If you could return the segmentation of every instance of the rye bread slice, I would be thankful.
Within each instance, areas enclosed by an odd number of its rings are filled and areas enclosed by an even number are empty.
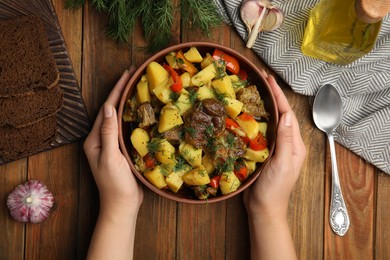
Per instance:
[[[23,127],[36,122],[56,113],[63,105],[63,92],[59,86],[49,89],[38,89],[30,93],[23,96],[0,98],[0,127],[8,125],[18,128]]]
[[[0,97],[14,96],[24,94],[38,88],[50,88],[58,85],[59,73],[57,69],[53,55],[50,50],[47,36],[41,18],[34,16],[22,16],[3,21],[0,21]]]
[[[57,130],[56,121],[56,114],[41,120],[36,123],[20,128],[16,128],[9,126],[0,127],[0,136],[3,136],[0,139],[0,157],[5,161],[21,158],[39,151],[49,148],[51,144],[55,138]]]

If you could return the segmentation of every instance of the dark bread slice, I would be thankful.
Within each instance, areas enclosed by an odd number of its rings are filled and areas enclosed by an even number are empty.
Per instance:
[[[23,96],[0,98],[0,127],[8,125],[15,127],[23,127],[54,114],[63,106],[63,93],[60,87],[57,86],[51,89],[38,89],[31,93]]]
[[[0,22],[0,97],[5,97],[23,94],[37,88],[50,88],[57,85],[59,78],[59,73],[57,69],[53,55],[50,50],[47,36],[41,18],[34,16],[22,16]]]
[[[3,138],[0,138],[0,156],[4,161],[8,161],[24,157],[35,152],[43,150],[50,147],[50,145],[55,138],[57,130],[56,123],[56,114],[41,120],[36,123],[20,128],[15,128],[8,126],[0,127],[0,136]]]

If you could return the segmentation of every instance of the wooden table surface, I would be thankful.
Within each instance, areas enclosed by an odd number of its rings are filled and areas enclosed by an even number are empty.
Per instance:
[[[4,165],[0,167],[0,259],[85,259],[98,211],[98,193],[82,148],[82,141],[75,143]],[[307,157],[290,201],[288,218],[294,242],[299,259],[390,259],[390,248],[388,240],[390,236],[390,177],[341,146],[336,145],[341,183],[351,220],[350,231],[343,237],[338,237],[331,231],[328,221],[331,168],[326,136],[314,127],[308,98],[292,92],[289,86],[279,79],[284,91],[298,118],[302,134],[307,150]],[[180,204],[160,197],[145,188],[145,197],[139,213],[136,232],[135,259],[249,259],[249,240],[246,213],[240,195],[221,203],[206,205],[195,205]],[[139,24],[131,38],[131,48],[116,45],[105,37],[104,29],[108,18],[88,6],[76,11],[64,9],[64,0],[53,0],[68,49],[82,92],[91,122],[113,86],[123,71],[131,65],[139,66],[149,55],[141,50],[146,45]],[[7,195],[14,187],[30,179],[38,179],[44,182],[55,195],[56,206],[48,220],[40,224],[21,224],[11,219],[6,206]],[[220,43],[240,51],[260,66],[270,71],[251,51],[245,48],[243,42],[232,28],[226,25],[213,30],[210,39],[190,29],[188,24],[179,22],[180,17],[177,13],[174,26],[175,36],[173,43],[202,40]]]

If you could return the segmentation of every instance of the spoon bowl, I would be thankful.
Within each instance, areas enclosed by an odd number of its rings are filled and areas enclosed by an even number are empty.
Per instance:
[[[313,106],[313,118],[314,122],[318,128],[327,134],[330,148],[332,169],[332,186],[330,206],[330,214],[329,219],[332,230],[339,236],[344,236],[349,228],[350,222],[345,202],[344,201],[340,186],[334,142],[333,131],[340,125],[343,115],[343,108],[340,94],[334,86],[330,84],[326,84],[320,88],[316,95]]]

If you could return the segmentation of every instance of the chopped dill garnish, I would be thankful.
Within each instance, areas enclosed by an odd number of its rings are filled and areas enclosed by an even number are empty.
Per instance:
[[[236,160],[236,158],[232,157],[228,157],[225,162],[218,164],[216,168],[219,172],[223,173],[224,172],[232,172],[234,169],[234,163]]]
[[[212,90],[216,99],[220,101],[225,105],[228,105],[228,101],[225,98],[229,96],[225,93],[222,93],[218,91],[215,89]]]
[[[233,134],[229,132],[228,133],[226,139],[226,141],[228,148],[233,148],[234,146],[235,141],[235,137],[234,134]]]
[[[160,166],[161,172],[163,175],[167,177],[171,172],[171,168],[170,166],[165,164],[161,164]]]
[[[247,80],[232,80],[232,85],[235,90],[237,90],[243,88],[248,84]]]
[[[216,74],[215,79],[221,79],[227,75],[226,72],[226,62],[224,60],[220,59],[213,62],[215,70],[216,70]]]
[[[190,135],[191,137],[195,137],[196,133],[196,129],[192,127],[184,127],[184,131]]]
[[[212,137],[214,132],[214,126],[212,125],[207,125],[205,129],[205,133],[207,137]]]
[[[147,145],[148,152],[152,154],[153,155],[157,152],[161,150],[161,143],[162,139],[158,138],[152,138],[152,139]]]
[[[198,93],[197,92],[195,88],[189,88],[188,91],[189,99],[191,104],[193,105],[197,100]]]
[[[175,172],[179,172],[185,168],[187,164],[186,163],[185,159],[183,157],[179,156],[176,158],[177,162],[173,170]]]
[[[170,99],[175,102],[179,99],[180,95],[181,94],[173,91],[171,91],[170,95]]]
[[[184,65],[184,60],[181,58],[176,58],[176,61],[179,66]]]

